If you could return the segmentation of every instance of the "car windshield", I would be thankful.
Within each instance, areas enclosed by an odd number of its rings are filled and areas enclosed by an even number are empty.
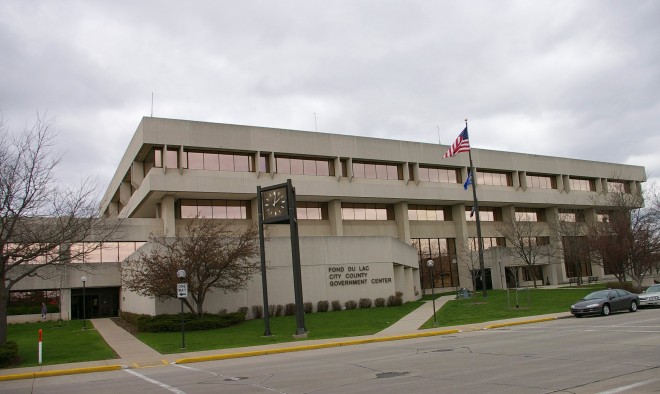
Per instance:
[[[591,293],[584,297],[584,300],[603,299],[608,298],[609,290],[601,290],[603,291],[598,291]]]
[[[645,292],[646,293],[660,292],[660,285],[653,285],[646,289]]]

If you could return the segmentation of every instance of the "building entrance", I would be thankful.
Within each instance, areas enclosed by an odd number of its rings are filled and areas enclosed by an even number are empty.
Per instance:
[[[475,290],[483,290],[483,287],[481,279],[481,270],[473,270],[473,272],[475,283]],[[485,268],[485,275],[486,289],[493,289],[492,281],[491,270],[490,268]]]
[[[103,317],[117,317],[119,308],[119,287],[111,288],[85,288],[85,298],[83,303],[83,288],[71,289],[71,319],[89,319]],[[83,305],[84,303],[84,313],[83,310]]]

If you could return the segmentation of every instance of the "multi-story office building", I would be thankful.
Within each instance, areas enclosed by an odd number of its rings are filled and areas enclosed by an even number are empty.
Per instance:
[[[481,281],[473,282],[476,239],[472,191],[463,187],[469,166],[467,153],[447,159],[441,158],[447,147],[433,144],[258,127],[151,118],[142,119],[101,202],[104,215],[122,219],[122,237],[85,262],[101,267],[88,276],[87,293],[98,295],[98,305],[111,304],[104,314],[114,314],[117,309],[152,314],[177,311],[177,302],[156,302],[122,289],[118,265],[156,232],[174,237],[188,219],[199,216],[215,220],[232,220],[237,227],[257,221],[257,188],[291,181],[296,189],[304,301],[339,300],[385,297],[401,291],[405,301],[415,299],[432,286],[426,261],[434,260],[434,288],[481,287]],[[561,237],[553,230],[558,220],[594,222],[607,213],[607,206],[595,206],[610,190],[639,193],[646,174],[643,167],[472,148],[484,245],[486,287],[503,288],[529,284],[535,273],[542,283],[559,284],[575,276],[607,276],[602,267],[583,263],[576,265],[562,254]],[[293,302],[288,226],[271,225],[266,253],[269,263],[269,296],[273,305]],[[509,218],[534,222],[542,232],[533,240],[546,246],[549,252],[532,268],[513,258],[497,226]],[[247,291],[236,294],[217,294],[206,302],[209,312],[261,304],[260,278],[254,278]],[[76,278],[62,280],[65,303],[71,303],[72,316],[76,318],[81,285]],[[54,284],[29,282],[23,288],[57,288]]]

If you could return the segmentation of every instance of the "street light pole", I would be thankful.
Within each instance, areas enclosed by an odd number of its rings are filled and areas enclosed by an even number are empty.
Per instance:
[[[433,271],[434,261],[430,259],[427,262],[429,269],[431,281],[432,299],[433,307],[433,311],[434,325],[437,325],[436,309],[435,305],[434,288],[434,280]]]
[[[87,280],[86,276],[82,276],[81,279],[83,286],[83,330],[86,330],[86,303],[85,299],[86,297],[85,293],[86,285],[86,280]]]
[[[181,332],[182,342],[181,349],[184,350],[185,348],[185,343],[184,312],[184,298],[180,296],[181,304]],[[182,282],[185,280],[186,274],[185,270],[181,270],[183,269],[177,271],[177,276]]]

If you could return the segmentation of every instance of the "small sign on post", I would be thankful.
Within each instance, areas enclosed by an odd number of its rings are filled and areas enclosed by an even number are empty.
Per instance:
[[[187,283],[178,283],[177,286],[177,298],[187,298],[188,294],[188,288]]]

